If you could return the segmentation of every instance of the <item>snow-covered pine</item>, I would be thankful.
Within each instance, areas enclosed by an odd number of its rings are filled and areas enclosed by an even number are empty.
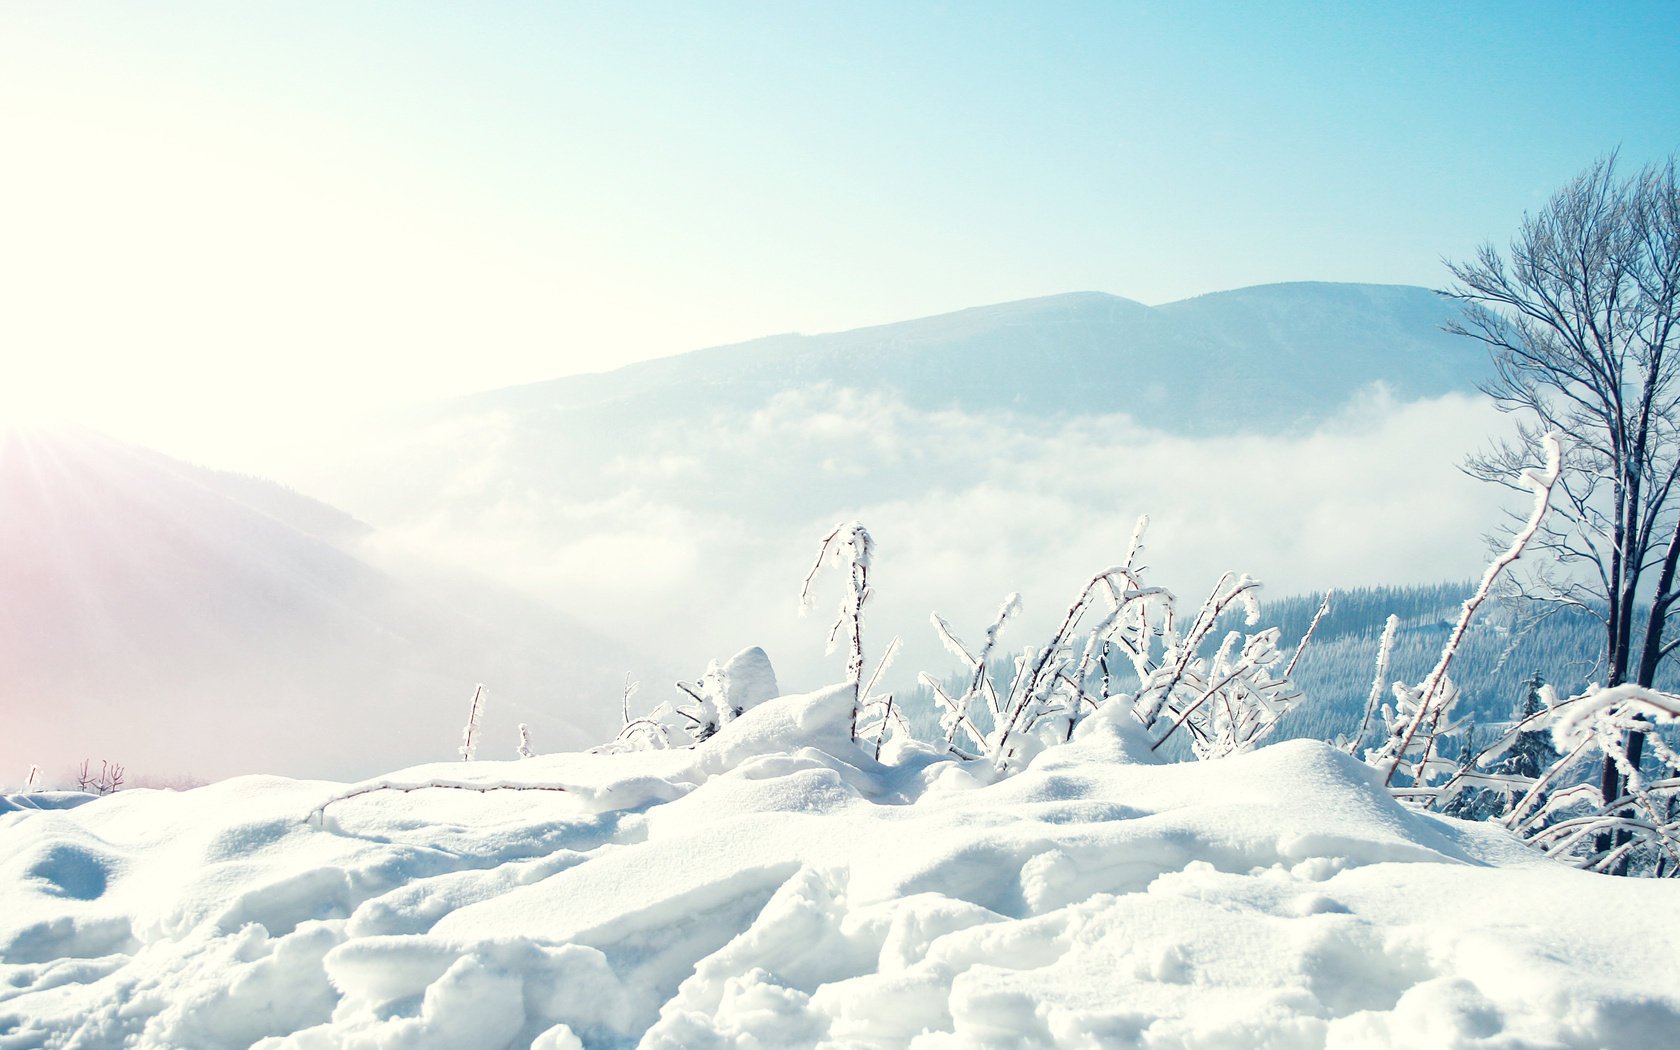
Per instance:
[[[1437,791],[1443,808],[1463,789],[1493,790],[1505,796],[1504,819],[1507,824],[1516,819],[1516,811],[1534,807],[1559,785],[1570,783],[1565,774],[1587,750],[1587,741],[1571,754],[1562,754],[1551,748],[1552,760],[1545,767],[1526,771],[1507,767],[1507,757],[1517,740],[1543,734],[1549,737],[1561,703],[1550,685],[1538,689],[1537,704],[1524,706],[1526,713],[1505,732],[1481,750],[1473,765],[1460,767]]]
[[[1463,775],[1472,771],[1478,764],[1484,749],[1479,746],[1479,726],[1473,721],[1468,721],[1463,732],[1457,764],[1457,770],[1444,787],[1441,800],[1438,804],[1439,811],[1446,815],[1469,820],[1484,820],[1502,813],[1507,806],[1502,802],[1499,793],[1464,783]]]
[[[1542,682],[1537,672],[1525,684],[1524,696],[1517,706],[1515,721],[1506,732],[1475,754],[1474,765],[1463,764],[1439,790],[1440,806],[1447,813],[1460,792],[1471,791],[1502,799],[1497,806],[1484,810],[1484,817],[1503,817],[1546,776],[1548,784],[1557,783],[1561,770],[1553,774],[1563,756],[1552,744],[1549,727],[1556,719],[1554,712],[1560,703],[1554,690]]]
[[[478,684],[471,699],[468,717],[462,731],[462,742],[458,752],[463,761],[472,761],[476,754],[478,738],[484,703],[487,691],[485,685]]]

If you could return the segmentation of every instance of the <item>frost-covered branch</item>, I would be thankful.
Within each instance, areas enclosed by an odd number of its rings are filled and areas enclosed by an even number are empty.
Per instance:
[[[1532,781],[1502,822],[1516,834],[1544,852],[1593,871],[1622,872],[1637,858],[1633,869],[1647,874],[1680,873],[1680,773],[1680,757],[1659,732],[1662,727],[1680,724],[1680,696],[1626,683],[1612,688],[1591,687],[1584,693],[1551,704],[1519,723],[1505,738],[1547,727],[1563,756]],[[1635,737],[1672,771],[1669,776],[1647,779],[1631,758],[1629,739]],[[1607,762],[1620,770],[1624,786],[1622,795],[1605,801],[1592,772]]]
[[[1284,662],[1275,628],[1250,634],[1232,632],[1211,659],[1200,651],[1227,611],[1241,605],[1250,624],[1258,619],[1257,582],[1245,576],[1224,575],[1181,637],[1177,632],[1176,600],[1171,591],[1144,583],[1140,556],[1146,518],[1139,520],[1125,562],[1095,575],[1079,592],[1046,645],[1022,651],[1002,700],[991,682],[991,656],[999,629],[1019,605],[1013,594],[1000,609],[977,656],[965,647],[942,617],[933,616],[934,629],[947,649],[965,665],[966,689],[953,699],[927,675],[921,677],[945,712],[942,722],[950,751],[967,754],[956,742],[959,732],[1000,771],[1008,771],[1043,744],[1030,742],[1047,732],[1055,740],[1068,740],[1083,717],[1108,702],[1123,702],[1147,729],[1163,719],[1171,724],[1156,741],[1157,746],[1182,727],[1190,735],[1192,750],[1202,759],[1248,750],[1264,738],[1301,695],[1279,669]],[[1129,660],[1140,684],[1137,694],[1114,696],[1110,658],[1117,653]],[[972,703],[984,695],[991,703],[994,731],[984,733],[972,717]]]
[[[1329,612],[1334,591],[1327,588],[1320,606],[1309,624],[1308,628],[1299,642],[1283,673],[1286,678],[1292,676],[1296,665],[1307,648],[1322,618]]]
[[[470,703],[467,721],[462,731],[462,742],[458,752],[464,761],[472,761],[475,757],[484,701],[486,694],[486,687],[480,683],[476,688]]]
[[[1443,721],[1459,695],[1448,677],[1450,665],[1474,616],[1492,592],[1493,586],[1505,569],[1520,557],[1543,521],[1562,465],[1562,448],[1556,433],[1545,435],[1546,467],[1540,472],[1525,469],[1520,479],[1535,495],[1530,517],[1506,550],[1490,563],[1476,591],[1467,599],[1434,668],[1414,691],[1395,683],[1397,705],[1388,740],[1366,760],[1384,773],[1384,785],[1394,786],[1394,777],[1401,772],[1407,772],[1415,786],[1425,786],[1438,769],[1433,753]]]
[[[1387,690],[1393,646],[1399,623],[1398,616],[1391,614],[1387,618],[1379,646],[1371,689],[1365,707],[1360,728],[1355,736],[1345,749],[1349,754],[1359,758],[1365,738],[1373,724],[1383,697]]]
[[[319,804],[305,817],[306,821],[319,819],[324,823],[326,810],[331,804],[379,792],[409,793],[424,790],[460,790],[481,793],[504,791],[528,791],[573,792],[577,789],[559,785],[532,784],[527,782],[499,781],[482,783],[440,779],[409,782],[382,780],[365,783],[330,797]]]
[[[869,580],[874,544],[869,532],[859,521],[840,523],[822,540],[818,554],[802,585],[801,608],[809,608],[813,601],[812,588],[816,577],[827,562],[845,566],[847,583],[837,617],[829,632],[829,648],[831,652],[843,633],[850,649],[847,667],[847,681],[854,691],[854,740],[856,715],[864,700],[862,682],[865,659],[862,642],[863,610],[872,593]]]

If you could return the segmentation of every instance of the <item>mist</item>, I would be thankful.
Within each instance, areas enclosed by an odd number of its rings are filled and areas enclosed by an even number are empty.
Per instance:
[[[861,519],[879,544],[868,626],[876,650],[895,634],[907,643],[895,673],[901,681],[944,660],[926,620],[936,610],[958,625],[982,622],[1006,593],[1020,591],[1027,605],[1011,641],[1025,645],[1045,630],[1090,576],[1122,558],[1138,517],[1148,514],[1147,557],[1154,581],[1197,599],[1226,570],[1250,573],[1277,596],[1330,587],[1441,581],[1476,576],[1486,558],[1482,536],[1499,525],[1503,494],[1462,475],[1456,465],[1501,425],[1497,411],[1468,394],[1399,402],[1379,387],[1366,390],[1321,424],[1299,434],[1173,435],[1118,413],[1045,420],[1000,413],[915,410],[896,395],[820,385],[785,391],[750,413],[716,412],[619,436],[624,451],[602,462],[564,461],[551,488],[533,485],[509,415],[492,412],[408,433],[401,461],[304,471],[313,490],[375,524],[365,549],[382,566],[444,565],[481,575],[561,608],[651,659],[656,655],[692,674],[748,645],[764,645],[787,686],[815,686],[840,674],[839,658],[825,655],[827,600],[803,620],[792,613],[821,536],[839,520]],[[426,463],[429,498],[416,498],[412,477]]]

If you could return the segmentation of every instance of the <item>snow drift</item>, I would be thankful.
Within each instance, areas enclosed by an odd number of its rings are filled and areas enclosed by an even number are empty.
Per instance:
[[[1406,811],[1350,756],[1301,740],[1210,763],[1158,764],[1123,705],[1108,705],[1007,780],[914,743],[888,747],[881,763],[849,739],[853,693],[845,686],[758,703],[697,747],[418,767],[363,786],[249,776],[188,792],[128,791],[66,809],[62,798],[14,797],[0,828],[0,1047],[694,1047],[887,1046],[1576,1047],[1664,1045],[1680,1023],[1680,943],[1651,937],[1633,954],[1608,916],[1673,914],[1672,884],[1591,875],[1536,857],[1496,828]]]

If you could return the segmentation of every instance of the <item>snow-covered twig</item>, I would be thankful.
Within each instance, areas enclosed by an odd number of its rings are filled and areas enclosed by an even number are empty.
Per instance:
[[[1380,642],[1371,689],[1365,707],[1359,731],[1346,748],[1348,754],[1358,758],[1365,738],[1373,724],[1383,696],[1388,688],[1388,679],[1393,647],[1399,623],[1398,616],[1391,614],[1387,618]]]
[[[486,690],[484,684],[478,684],[470,703],[468,718],[462,732],[462,743],[459,749],[460,757],[467,762],[473,760],[476,754],[477,742]]]
[[[532,784],[525,782],[501,781],[481,783],[438,779],[418,782],[403,782],[384,780],[369,782],[330,797],[313,809],[306,818],[306,822],[318,818],[324,823],[326,809],[333,804],[376,792],[409,793],[428,789],[459,790],[481,793],[501,791],[528,791],[573,792],[577,789],[559,785]]]
[[[1543,439],[1548,462],[1543,472],[1523,471],[1520,481],[1534,492],[1535,499],[1529,518],[1507,549],[1490,563],[1476,591],[1467,599],[1434,668],[1416,690],[1409,718],[1395,726],[1389,740],[1375,757],[1378,769],[1385,769],[1384,784],[1391,785],[1413,751],[1414,741],[1418,742],[1418,757],[1409,761],[1414,783],[1425,783],[1430,774],[1432,755],[1440,723],[1457,695],[1448,678],[1448,669],[1476,612],[1490,595],[1494,584],[1507,567],[1517,560],[1539,528],[1550,503],[1551,493],[1561,471],[1562,453],[1559,437],[1553,432]]]
[[[1129,659],[1141,685],[1138,694],[1119,698],[1147,728],[1164,717],[1172,723],[1157,745],[1181,727],[1188,729],[1197,758],[1212,758],[1250,748],[1264,738],[1301,695],[1277,669],[1283,662],[1276,628],[1245,635],[1234,631],[1211,660],[1199,651],[1228,609],[1241,604],[1251,625],[1258,619],[1257,582],[1246,576],[1224,575],[1181,638],[1176,631],[1176,599],[1169,590],[1145,584],[1139,559],[1146,518],[1141,518],[1133,535],[1126,562],[1095,575],[1076,596],[1047,644],[1019,655],[1009,687],[1001,700],[991,684],[989,657],[999,629],[1018,605],[1016,595],[1005,602],[976,657],[937,614],[931,620],[943,644],[967,667],[968,687],[953,699],[928,676],[921,677],[943,708],[948,748],[957,752],[956,735],[961,730],[1001,772],[1019,759],[1016,742],[1048,725],[1057,726],[1057,740],[1070,739],[1081,717],[1111,700],[1110,655],[1118,651]],[[983,694],[991,701],[995,732],[984,735],[971,717],[971,702]],[[1107,610],[1088,631],[1084,625],[1095,605],[1106,599]],[[1100,673],[1100,689],[1095,697],[1088,692],[1088,678]]]
[[[1567,753],[1533,782],[1502,822],[1521,838],[1545,852],[1593,871],[1617,872],[1636,854],[1645,856],[1649,874],[1680,870],[1680,819],[1676,819],[1676,800],[1680,798],[1680,775],[1648,780],[1628,757],[1629,733],[1642,736],[1658,758],[1674,768],[1680,758],[1658,733],[1662,726],[1680,724],[1680,696],[1636,685],[1626,684],[1606,689],[1596,687],[1548,707],[1523,720],[1507,737],[1549,725],[1554,740]],[[1596,779],[1555,790],[1577,770],[1601,768],[1606,757],[1621,771],[1625,784],[1622,796],[1605,802]]]
[[[843,632],[846,636],[850,647],[846,681],[853,687],[854,699],[853,739],[856,740],[856,717],[864,699],[862,688],[864,657],[862,642],[863,610],[871,594],[869,576],[873,555],[873,540],[866,528],[858,521],[840,523],[822,540],[817,556],[801,587],[801,608],[809,608],[813,600],[812,589],[815,578],[826,562],[845,563],[847,570],[847,586],[836,620],[829,631],[830,652]]]
[[[1330,609],[1334,591],[1327,588],[1320,606],[1310,622],[1306,631],[1297,646],[1283,673],[1285,677],[1290,677],[1313,636],[1321,620]]]

